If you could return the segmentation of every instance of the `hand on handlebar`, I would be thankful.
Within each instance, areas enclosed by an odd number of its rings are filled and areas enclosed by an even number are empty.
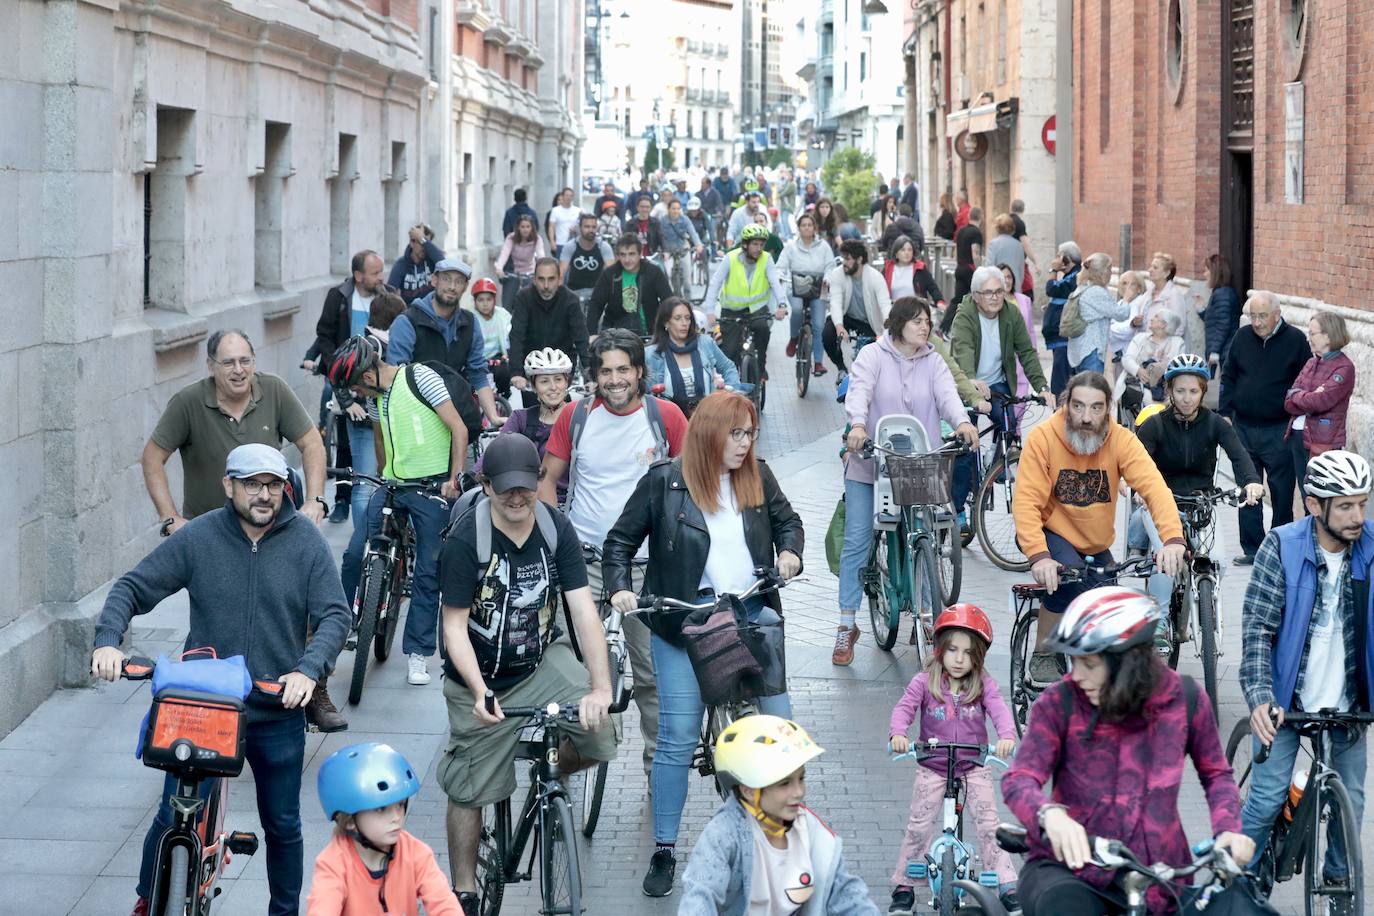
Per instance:
[[[110,682],[119,680],[125,656],[117,647],[107,646],[96,648],[92,655],[91,671],[94,676]]]
[[[974,379],[972,383],[982,398],[986,399],[991,397],[991,389],[988,383],[980,379]]]
[[[624,614],[632,613],[638,609],[638,599],[632,591],[628,590],[620,590],[613,594],[610,599],[610,604],[617,610]]]
[[[1045,589],[1047,594],[1054,594],[1059,585],[1059,563],[1051,557],[1046,557],[1034,563],[1031,568],[1031,573],[1036,582]]]
[[[505,718],[499,703],[491,691],[486,691],[485,696],[478,696],[473,708],[474,716],[479,724],[487,726],[498,724]]]
[[[854,424],[851,428],[847,438],[846,445],[849,452],[856,454],[862,454],[866,443],[868,439],[868,435],[864,424]]]
[[[784,580],[789,580],[795,577],[801,570],[802,564],[800,558],[790,550],[785,550],[778,553],[776,566],[779,576]]]
[[[903,754],[909,751],[911,745],[909,740],[906,735],[893,735],[889,741],[889,745],[890,749],[893,754]]]
[[[1251,483],[1244,486],[1245,505],[1250,506],[1256,505],[1262,500],[1264,492],[1263,485],[1256,483]]]
[[[1072,818],[1064,808],[1055,807],[1046,811],[1043,820],[1042,833],[1051,846],[1056,858],[1073,870],[1080,869],[1090,861],[1092,856],[1090,845],[1084,827]]]
[[[595,731],[604,727],[608,720],[608,710],[613,700],[612,694],[609,688],[593,690],[581,698],[579,705],[579,720],[582,727]]]
[[[1244,868],[1252,860],[1255,849],[1255,844],[1253,840],[1243,834],[1227,831],[1218,835],[1215,839],[1215,848],[1227,850],[1238,867]]]
[[[1267,702],[1256,707],[1251,715],[1251,726],[1252,732],[1266,748],[1271,745],[1276,735],[1278,727],[1282,726],[1284,719],[1284,710]]]
[[[995,756],[1002,759],[1007,759],[1013,754],[1016,742],[1011,739],[1001,739],[996,742],[994,749]]]
[[[283,686],[281,693],[282,704],[285,708],[292,709],[305,706],[310,701],[317,682],[299,671],[293,671],[277,679]]]
[[[962,438],[969,448],[976,448],[978,444],[979,438],[976,427],[972,423],[964,422],[954,429],[954,433],[958,436]]]
[[[346,413],[350,419],[356,421],[362,421],[366,419],[368,415],[365,407],[355,401],[347,406]]]
[[[1183,571],[1186,560],[1186,548],[1181,544],[1166,544],[1156,553],[1155,564],[1159,572],[1172,577]]]

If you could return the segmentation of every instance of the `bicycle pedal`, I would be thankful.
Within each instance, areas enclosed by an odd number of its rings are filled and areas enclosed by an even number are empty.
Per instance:
[[[927,880],[929,869],[925,863],[909,862],[906,871],[906,876],[914,880]]]
[[[227,848],[234,854],[250,856],[257,852],[259,845],[258,837],[254,833],[246,831],[234,831],[228,837],[226,843]]]

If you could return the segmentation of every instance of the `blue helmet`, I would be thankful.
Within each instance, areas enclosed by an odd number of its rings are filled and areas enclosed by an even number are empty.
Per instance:
[[[359,812],[384,807],[405,800],[419,792],[420,780],[402,754],[385,744],[370,742],[345,747],[335,752],[320,767],[317,782],[318,793],[326,817],[332,820],[337,812],[353,815]]]
[[[1207,363],[1202,357],[1195,354],[1183,353],[1175,357],[1167,364],[1163,379],[1166,383],[1176,377],[1189,374],[1194,375],[1206,382],[1212,377]]]

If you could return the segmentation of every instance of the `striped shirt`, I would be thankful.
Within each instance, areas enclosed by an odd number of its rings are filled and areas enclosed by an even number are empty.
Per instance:
[[[409,371],[413,373],[415,384],[421,399],[430,409],[435,410],[444,403],[452,400],[446,385],[440,373],[421,364],[399,367],[398,376],[393,382],[402,381],[399,374]],[[367,409],[369,417],[373,422],[381,423],[381,412],[378,399],[367,399]],[[383,408],[388,407],[391,388],[381,396],[380,402]]]

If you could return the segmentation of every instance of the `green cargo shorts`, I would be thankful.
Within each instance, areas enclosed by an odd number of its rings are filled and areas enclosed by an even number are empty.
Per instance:
[[[519,718],[494,725],[480,725],[473,712],[473,692],[451,679],[445,679],[443,690],[448,709],[450,741],[437,766],[436,777],[448,797],[461,808],[479,808],[513,796],[516,788],[515,759],[521,729],[528,727],[529,719]],[[502,707],[544,706],[551,702],[573,707],[589,692],[589,675],[566,643],[551,644],[533,675],[496,697]],[[591,732],[576,722],[562,722],[559,726],[582,757],[607,762],[615,757],[617,741],[609,720],[604,728]]]

